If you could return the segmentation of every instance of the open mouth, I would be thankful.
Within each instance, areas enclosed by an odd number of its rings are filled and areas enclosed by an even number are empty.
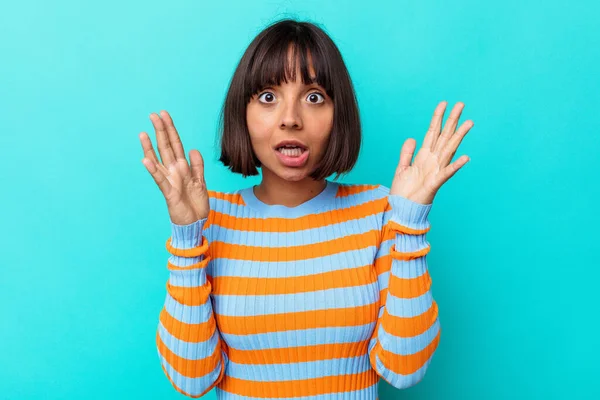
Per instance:
[[[301,167],[305,166],[308,160],[309,150],[305,148],[298,146],[290,145],[286,145],[280,147],[276,149],[276,153],[278,158],[282,164],[288,167]]]
[[[303,153],[307,150],[303,148],[298,146],[282,146],[284,147],[277,148],[277,151],[288,157],[297,157],[303,154]]]

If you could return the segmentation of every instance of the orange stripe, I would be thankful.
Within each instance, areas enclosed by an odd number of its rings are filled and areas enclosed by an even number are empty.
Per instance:
[[[388,223],[384,226],[383,230],[382,241],[384,241],[396,238],[398,233],[395,231],[390,229],[390,221],[388,221]]]
[[[351,185],[344,184],[340,184],[336,193],[336,197],[344,197],[369,191],[375,189],[381,185],[358,184],[349,184]]]
[[[396,373],[396,374],[407,375],[414,373],[424,365],[434,352],[438,345],[441,332],[441,328],[437,335],[430,344],[426,346],[423,350],[411,355],[398,355],[387,351],[382,348],[380,343],[378,340],[376,343],[370,354],[370,358],[372,365],[376,365],[375,355],[378,355],[380,359],[386,368]]]
[[[166,243],[166,247],[168,251],[172,254],[176,256],[187,257],[196,257],[202,255],[207,251],[208,247],[208,242],[206,237],[202,235],[202,242],[199,246],[189,249],[182,249],[176,248],[171,245],[171,237],[167,239]]]
[[[328,360],[336,358],[354,357],[367,354],[369,340],[355,342],[324,344],[283,348],[241,350],[230,348],[228,356],[231,361],[241,364],[270,364],[295,363]]]
[[[221,381],[224,375],[225,371],[225,367],[224,363],[221,364],[221,368],[220,373],[218,377],[215,382],[202,392],[197,395],[193,395],[186,392],[179,388],[171,378],[167,372],[164,365],[161,363],[162,370],[174,388],[180,393],[188,397],[194,398],[198,398],[202,396],[207,393]]]
[[[330,393],[334,390],[354,391],[364,389],[377,383],[378,377],[376,373],[370,369],[362,373],[334,376],[327,376],[323,377],[288,381],[260,382],[245,380],[229,377],[223,381],[219,388],[227,392],[239,395],[253,397],[265,397],[266,394],[270,398],[285,398],[293,394],[294,397],[299,396],[308,396],[326,394]]]
[[[240,335],[307,329],[313,328],[334,327],[342,327],[362,325],[376,321],[378,315],[379,307],[378,301],[374,303],[362,306],[354,307],[304,311],[275,314],[256,315],[246,316],[233,316],[217,315],[217,321],[220,331],[224,333]]]
[[[378,276],[386,272],[390,271],[391,265],[391,255],[387,254],[388,255],[377,257],[379,258],[375,259],[374,266]]]
[[[168,280],[166,284],[168,293],[179,303],[188,306],[199,306],[205,304],[212,289],[210,281],[208,279],[205,284],[200,286],[186,287],[171,285]]]
[[[395,250],[395,244],[393,244],[390,249],[390,254],[394,259],[402,261],[407,261],[422,257],[430,252],[431,246],[429,245],[425,248],[417,251],[411,252],[400,252]]]
[[[192,264],[188,266],[178,266],[173,264],[169,261],[167,261],[167,268],[172,271],[180,271],[196,269],[200,269],[206,267],[209,262],[210,258],[211,257],[207,256],[197,263]]]
[[[219,255],[227,255],[229,259],[237,259],[257,261],[293,261],[304,260],[317,257],[322,257],[347,251],[356,250],[367,247],[370,244],[374,244],[378,243],[377,239],[381,233],[376,230],[372,230],[364,233],[355,234],[313,244],[285,247],[277,247],[273,248],[232,244],[219,241],[215,241],[210,244],[215,250],[210,252],[215,255],[215,259]]]
[[[405,299],[415,298],[424,294],[430,289],[432,281],[428,269],[421,275],[414,278],[400,278],[390,273],[388,284],[388,288],[393,295],[400,298]]]
[[[351,287],[364,285],[376,282],[377,277],[372,265],[366,265],[358,268],[350,268],[303,276],[276,278],[253,278],[226,276],[227,277],[216,277],[212,279],[212,284],[215,290],[211,293],[221,295],[240,295],[257,294],[264,295],[287,294],[292,294],[337,288]]]
[[[385,257],[390,257],[390,255],[397,260],[406,261],[424,256],[430,251],[430,245],[426,248],[413,252],[405,252],[405,253],[397,251],[394,243],[390,246],[389,255],[379,257],[384,259],[382,261],[376,260],[376,269],[379,274],[389,269],[389,265],[391,265],[391,260]],[[391,229],[391,226],[394,226],[394,229],[401,229],[406,231],[410,229],[397,224],[392,221],[388,221],[388,225],[384,227],[381,241],[394,240],[398,234],[404,234],[404,232]],[[425,232],[429,229],[422,231],[418,231],[412,230],[412,232]],[[419,234],[421,233],[414,233]]]
[[[438,308],[437,303],[433,301],[432,306],[425,312],[419,315],[412,317],[402,317],[394,316],[388,313],[385,307],[384,312],[382,316],[381,323],[385,331],[397,337],[405,338],[420,335],[432,327],[438,317]]]
[[[171,366],[180,374],[189,378],[196,378],[201,377],[213,371],[216,367],[221,357],[220,338],[219,343],[215,348],[213,354],[203,359],[191,360],[180,357],[168,349],[168,348],[161,339],[157,330],[156,339],[156,344],[160,353]]]
[[[209,199],[210,198],[218,199],[227,201],[233,204],[246,206],[242,196],[240,194],[219,192],[218,191],[208,190]]]
[[[301,217],[290,219],[276,217],[264,218],[257,218],[237,217],[211,210],[205,227],[215,224],[223,228],[237,230],[260,232],[292,232],[308,228],[317,228],[343,222],[367,217],[382,211],[387,203],[387,198],[381,198],[346,208],[333,210],[315,214],[311,214]]]
[[[421,230],[417,230],[411,229],[402,225],[398,224],[391,220],[389,220],[383,230],[382,242],[383,241],[394,239],[399,235],[403,234],[418,235],[426,233],[430,230],[430,226],[426,229]]]
[[[431,230],[431,225],[426,228],[422,229],[414,229],[400,224],[392,220],[388,220],[388,222],[390,230],[395,231],[401,233],[413,235],[421,235],[426,233]]]
[[[179,320],[172,316],[163,308],[160,313],[159,318],[160,321],[168,332],[177,339],[190,343],[196,343],[203,342],[210,339],[216,328],[216,323],[214,317],[209,318],[206,322],[195,324],[188,324]]]

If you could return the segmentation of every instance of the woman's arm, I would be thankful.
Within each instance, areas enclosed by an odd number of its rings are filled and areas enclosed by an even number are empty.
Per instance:
[[[370,362],[376,373],[394,387],[402,389],[415,385],[423,378],[439,342],[440,328],[437,303],[433,300],[431,292],[431,279],[427,269],[426,254],[431,250],[425,236],[430,227],[427,217],[432,205],[417,203],[398,195],[388,195],[388,206],[383,215],[382,240],[376,256],[376,267],[379,278],[380,293],[383,293],[378,321],[369,345]],[[382,187],[386,193],[390,190]]]
[[[207,219],[205,218],[188,225],[171,224],[172,236],[167,240],[166,247],[171,255],[168,260],[169,278],[166,286],[167,292],[165,303],[160,315],[156,339],[157,349],[163,370],[176,390],[187,396],[194,397],[202,396],[219,383],[223,377],[228,362],[227,347],[217,328],[210,297],[211,285],[206,276],[206,269],[211,257],[207,257],[208,243],[202,231]]]

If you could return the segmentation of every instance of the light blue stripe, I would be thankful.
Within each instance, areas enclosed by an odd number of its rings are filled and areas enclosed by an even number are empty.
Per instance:
[[[189,324],[197,324],[206,322],[212,314],[212,303],[211,305],[210,297],[205,304],[197,306],[190,306],[184,305],[178,302],[168,293],[167,293],[164,306],[165,310],[173,317],[182,322]]]
[[[368,354],[360,356],[307,362],[272,364],[238,364],[230,361],[227,368],[227,375],[234,378],[262,382],[268,382],[294,380],[319,378],[327,376],[331,376],[361,373],[372,368],[370,363]]]
[[[219,342],[219,335],[216,329],[210,338],[203,342],[195,342],[197,343],[188,342],[178,339],[167,331],[163,324],[159,320],[158,332],[161,339],[168,349],[175,354],[180,357],[191,360],[197,360],[205,358],[213,354]]]
[[[395,245],[396,243],[395,250],[398,252],[404,253],[409,252],[415,252],[427,248],[429,244],[426,234],[418,235],[401,234],[397,234],[396,236]]]
[[[411,355],[423,350],[425,348],[435,339],[439,331],[439,319],[436,320],[431,327],[421,334],[413,337],[398,337],[386,331],[381,323],[378,330],[378,338],[382,348],[392,353],[399,355]]]
[[[378,398],[378,382],[367,388],[359,390],[311,396],[293,397],[279,397],[278,400],[286,400],[290,399],[297,400],[347,400],[351,399],[370,400],[374,400]],[[257,398],[255,397],[241,396],[231,393],[226,392],[216,386],[217,399],[236,400],[265,400],[264,397]]]
[[[414,229],[425,229],[430,227],[430,223],[428,219],[428,215],[431,209],[432,205],[431,203],[426,205],[418,203],[398,195],[390,195],[388,198],[388,202],[392,208],[390,215],[390,219],[401,225]]]
[[[160,353],[158,353],[160,361],[166,369],[168,375],[178,388],[182,389],[185,392],[193,396],[197,396],[205,390],[216,381],[220,373],[222,360],[219,361],[213,371],[201,377],[195,378],[188,378],[178,373],[166,360]]]
[[[225,228],[218,225],[211,225],[207,230],[212,241],[220,241],[231,244],[263,247],[276,248],[314,244],[340,237],[348,236],[352,234],[360,234],[375,229],[379,229],[378,222],[381,218],[382,213],[377,213],[370,216],[310,229],[306,229],[290,232],[275,232],[243,231]]]
[[[394,237],[381,242],[376,258],[377,258],[391,254],[391,248],[395,243],[395,251],[403,253],[410,252],[415,252],[426,248],[430,245],[425,234],[421,235],[410,235],[399,233]]]
[[[372,336],[376,322],[372,322],[364,325],[344,327],[329,327],[292,330],[242,335],[230,334],[221,332],[222,337],[230,347],[239,350],[258,350],[274,348],[283,348],[305,346],[340,343],[349,343],[361,341],[368,339]]]
[[[205,256],[191,257],[186,257],[176,256],[169,253],[170,254],[169,258],[169,262],[175,266],[180,267],[188,267],[194,264],[196,264],[200,262],[204,257]]]
[[[412,260],[402,261],[393,259],[390,271],[394,276],[403,278],[408,279],[412,279],[420,277],[427,272],[427,266],[426,257],[421,257]]]
[[[336,288],[302,293],[268,295],[245,295],[241,296],[233,295],[214,295],[215,301],[215,313],[225,316],[248,316],[296,312],[320,310],[336,308],[343,308],[364,306],[378,301],[379,295],[376,282],[365,285],[353,287]]]
[[[380,291],[386,289],[388,289],[389,279],[390,272],[388,271],[378,275],[378,286]]]
[[[235,276],[239,277],[262,278],[279,278],[304,276],[362,266],[372,264],[377,249],[374,245],[358,250],[351,250],[330,255],[303,260],[283,261],[259,261],[216,258],[210,261],[208,274],[214,277]]]
[[[432,306],[433,299],[431,291],[428,291],[422,295],[414,298],[407,299],[395,297],[388,291],[386,299],[386,305],[388,313],[394,316],[401,317],[413,317],[421,314],[427,311]]]
[[[403,279],[411,279],[420,276],[426,272],[426,262],[424,258],[401,262],[396,260],[391,261],[394,263],[391,269],[378,275],[378,285],[380,291],[389,288],[389,283],[390,271],[393,269],[394,276]]]
[[[235,217],[241,217],[248,214],[250,210],[249,210],[247,206],[235,204],[223,199],[219,199],[211,197],[209,197],[209,203],[210,209],[216,212]],[[232,193],[225,193],[228,194],[238,194],[239,190]]]
[[[203,286],[206,282],[206,268],[195,268],[195,269],[180,271],[182,270],[174,270],[170,271],[169,276],[169,282],[172,286],[185,287],[194,287]]]
[[[378,258],[389,255],[390,253],[391,246],[395,243],[395,238],[391,238],[386,240],[382,241],[377,252],[376,257],[377,258]]]
[[[404,375],[398,374],[386,368],[380,359],[378,355],[375,356],[376,362],[376,369],[379,375],[383,377],[386,380],[393,386],[399,389],[405,389],[415,385],[423,378],[430,363],[432,359],[432,357],[429,358],[422,367],[413,373],[408,375]]]
[[[171,222],[171,245],[178,249],[189,249],[198,246],[202,244],[201,236],[204,226],[207,221],[207,217],[186,225],[181,225]]]
[[[378,197],[377,198],[387,197],[389,195],[390,189],[390,188],[384,185],[379,185],[376,189],[376,193],[374,194]]]
[[[422,275],[426,272],[423,268],[419,269],[414,267],[416,259],[406,264],[413,265],[413,267],[403,267],[401,268],[395,267],[393,271],[394,275],[402,279],[413,279],[418,276],[418,270]],[[378,280],[379,290],[389,289],[389,283],[390,271],[386,271],[378,275]],[[400,271],[398,274],[398,270]]]

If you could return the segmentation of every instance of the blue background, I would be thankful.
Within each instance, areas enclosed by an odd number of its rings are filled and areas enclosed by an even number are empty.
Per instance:
[[[341,182],[390,185],[404,139],[414,137],[419,148],[437,102],[449,101],[444,121],[457,101],[466,103],[460,122],[475,121],[454,159],[466,153],[472,160],[441,188],[432,207],[429,265],[444,334],[424,381],[402,392],[380,382],[381,399],[453,399],[598,398],[598,261],[592,242],[598,239],[598,130],[600,38],[597,2],[507,1],[497,2],[465,1],[227,1],[99,1],[22,1],[3,4],[0,19],[0,115],[2,256],[0,286],[0,398],[13,399],[170,399],[180,398],[161,370],[155,346],[155,333],[166,290],[169,220],[164,199],[142,163],[139,133],[146,130],[156,142],[148,114],[165,109],[172,113],[187,152],[196,147],[205,157],[207,182],[211,190],[228,191],[258,183],[260,178],[242,179],[217,162],[216,132],[218,112],[235,65],[254,36],[271,21],[290,16],[322,24],[341,50],[355,84],[363,118],[364,138],[359,163]]]

